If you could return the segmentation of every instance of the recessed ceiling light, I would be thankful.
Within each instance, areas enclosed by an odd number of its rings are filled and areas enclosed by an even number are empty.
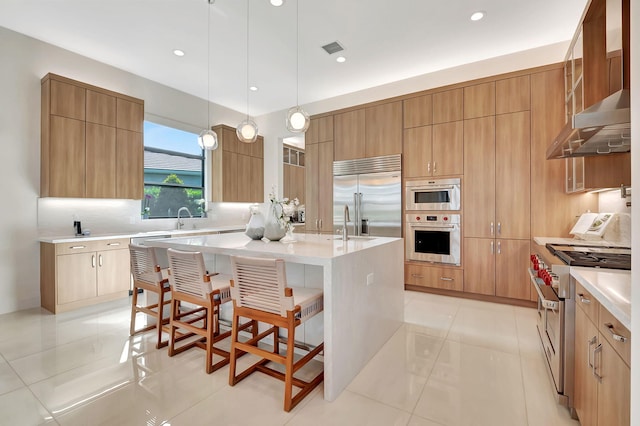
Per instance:
[[[473,21],[478,21],[484,18],[485,14],[485,12],[481,11],[477,11],[472,14],[470,18]]]
[[[344,63],[346,60],[347,59],[343,56],[338,56],[336,59],[337,62],[340,63]]]
[[[258,91],[258,87],[256,86],[250,86],[249,89],[250,90],[256,92],[254,91]]]
[[[271,5],[278,7],[283,5],[284,1],[285,0],[270,0]]]
[[[176,50],[173,50],[174,55],[181,57],[185,55],[185,52],[179,49],[174,49]]]

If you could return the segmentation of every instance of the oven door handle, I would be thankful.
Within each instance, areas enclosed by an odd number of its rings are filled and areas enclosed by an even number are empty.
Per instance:
[[[546,299],[541,288],[541,286],[538,282],[539,278],[536,277],[533,272],[529,267],[527,272],[529,273],[532,286],[535,288],[541,303],[542,307],[548,310],[552,310],[554,311],[558,310],[559,306],[559,302],[557,301]]]
[[[445,185],[441,186],[417,186],[409,187],[411,191],[416,192],[427,191],[431,192],[443,190],[451,190],[455,188],[457,186],[453,185]]]
[[[431,225],[412,223],[408,223],[411,228],[433,229],[454,230],[458,228],[458,225],[449,225],[445,226]]]

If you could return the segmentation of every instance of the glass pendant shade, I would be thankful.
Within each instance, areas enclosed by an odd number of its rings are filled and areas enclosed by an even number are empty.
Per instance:
[[[297,133],[301,133],[306,132],[309,127],[310,119],[308,113],[299,106],[296,106],[289,109],[287,114],[286,123],[287,128],[290,132]]]
[[[258,132],[258,128],[256,123],[252,120],[247,118],[238,125],[236,129],[236,134],[238,138],[241,142],[248,143],[252,143],[257,140]]]
[[[204,129],[198,137],[198,143],[201,148],[207,150],[213,150],[217,149],[218,145],[218,139],[217,134],[213,131],[209,129]]]

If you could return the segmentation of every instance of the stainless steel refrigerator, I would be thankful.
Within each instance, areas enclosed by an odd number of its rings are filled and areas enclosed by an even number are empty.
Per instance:
[[[334,207],[333,212],[334,231],[338,233],[343,229],[345,205],[348,206],[350,219],[347,223],[349,236],[374,236],[401,237],[401,224],[402,218],[401,205],[401,154],[395,155],[352,160],[333,161],[333,179],[334,183],[333,196]]]

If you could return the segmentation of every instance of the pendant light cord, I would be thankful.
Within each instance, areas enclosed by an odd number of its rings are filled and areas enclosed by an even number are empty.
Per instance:
[[[247,103],[247,122],[249,119],[249,55],[249,0],[245,3],[247,4],[247,8],[246,39],[247,58],[246,61],[246,83]]]
[[[296,0],[296,106],[299,106],[299,0]]]
[[[207,130],[211,131],[210,120],[210,72],[211,67],[210,62],[210,32],[211,22],[210,24],[211,18],[211,4],[213,4],[213,0],[208,0],[208,14],[207,37],[207,87],[208,85],[207,94]]]

